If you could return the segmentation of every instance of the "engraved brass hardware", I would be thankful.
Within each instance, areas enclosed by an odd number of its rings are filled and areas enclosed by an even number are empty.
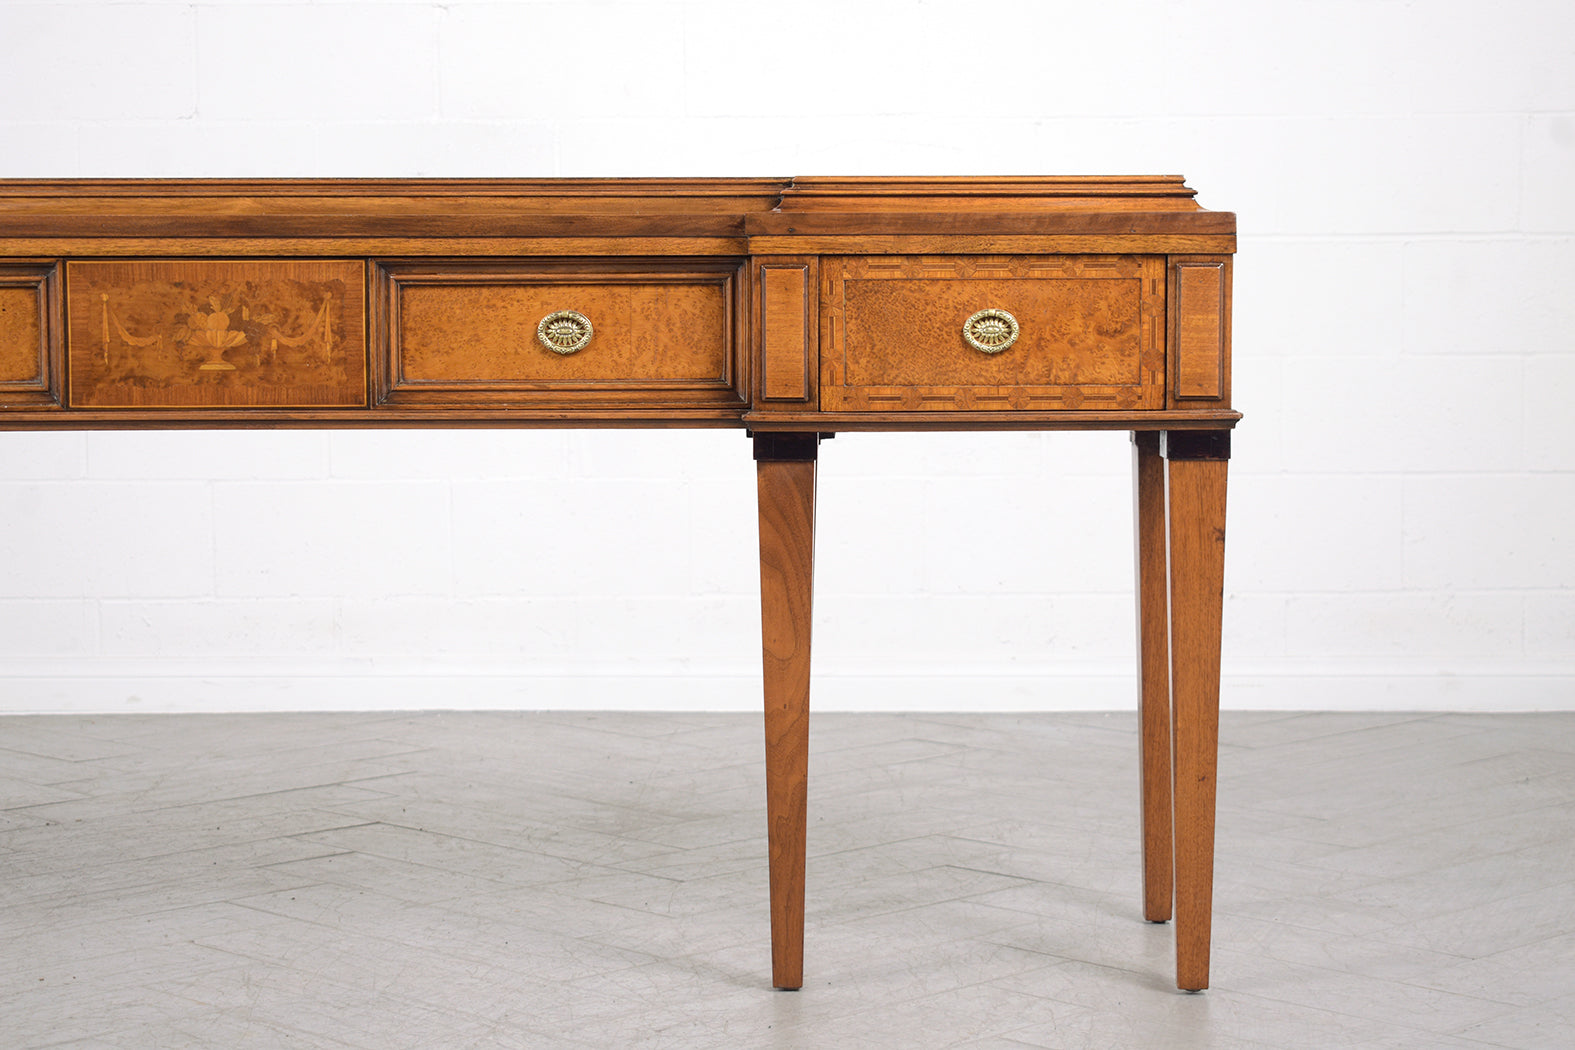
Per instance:
[[[970,347],[987,354],[995,354],[1010,348],[1018,338],[1020,327],[1015,317],[1007,311],[999,309],[985,309],[974,314],[963,324],[962,335]]]
[[[592,338],[593,330],[591,322],[585,315],[573,310],[563,310],[548,314],[538,323],[537,334],[539,342],[550,351],[565,355],[574,353],[584,348]]]

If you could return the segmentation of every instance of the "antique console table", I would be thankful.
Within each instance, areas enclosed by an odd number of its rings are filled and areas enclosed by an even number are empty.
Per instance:
[[[1226,473],[1231,429],[1229,331],[1234,215],[1200,209],[1180,178],[734,179],[463,181],[0,181],[0,429],[226,427],[743,427],[752,435],[758,480],[773,984],[801,986],[815,475],[818,439],[837,432],[879,430],[1076,429],[1130,431],[1134,442],[1145,918],[1176,921],[1177,986],[1200,990],[1208,984]]]

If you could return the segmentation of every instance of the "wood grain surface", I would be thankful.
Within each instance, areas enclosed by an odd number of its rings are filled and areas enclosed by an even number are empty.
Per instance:
[[[815,459],[757,461],[765,725],[773,987],[795,990],[803,984],[803,940],[807,819],[807,786],[815,511]]]
[[[1172,403],[1228,400],[1230,287],[1230,260],[1225,257],[1210,258],[1172,258],[1169,295],[1171,362],[1171,395]]]
[[[821,405],[824,410],[975,410],[1140,409],[1164,406],[1163,264],[1155,258],[1134,256],[926,256],[922,257],[853,257],[826,264],[823,297],[827,344],[822,351]],[[970,347],[961,334],[968,317],[983,309],[1003,309],[1016,316],[1022,328],[1016,343],[993,356]]]
[[[770,429],[946,429],[950,413],[967,413],[969,427],[1055,427],[1058,412],[1097,426],[1167,424],[1149,413],[1190,409],[1204,393],[1224,388],[1184,424],[1230,426],[1228,256],[1235,246],[1235,216],[1201,208],[1181,177],[975,177],[437,180],[0,180],[0,265],[58,259],[71,275],[69,294],[44,304],[41,366],[29,396],[9,398],[0,427],[95,426],[107,410],[155,427],[224,423],[229,409],[265,426],[426,426],[421,409],[452,425],[713,425],[717,420]],[[300,353],[301,327],[316,302],[295,277],[265,289],[287,267],[342,267],[345,278],[323,341],[337,352],[363,339],[371,350],[358,362]],[[1226,261],[1224,307],[1167,333],[1166,261]],[[574,297],[603,318],[590,348],[556,361],[528,338],[535,315]],[[574,287],[573,267],[606,274],[609,262],[639,260],[655,271],[736,267],[735,285],[716,296],[707,276],[688,287],[613,277],[597,291]],[[987,359],[960,341],[961,322],[978,308],[1017,309],[1025,322],[1017,347]],[[49,370],[49,348],[70,326],[69,364]],[[499,271],[487,288],[456,275],[465,268]],[[519,276],[536,263],[556,265],[560,278]],[[1224,360],[1205,352],[1212,331],[1223,331]],[[20,377],[32,357],[13,348],[9,372]],[[421,284],[417,268],[455,279]],[[1198,350],[1178,372],[1179,346]],[[362,266],[373,280],[347,278]]]
[[[154,260],[117,262],[69,262],[66,267],[70,404],[74,407],[198,408],[220,406],[346,406],[366,403],[364,264],[358,261],[274,260]]]
[[[635,258],[428,263],[396,262],[375,266],[372,314],[376,402],[380,406],[483,409],[488,406],[625,407],[631,412],[648,412],[654,407],[740,407],[746,402],[744,351],[747,320],[740,301],[744,291],[744,260]],[[561,311],[580,312],[593,326],[589,344],[571,353],[554,352],[539,341],[536,330],[543,318]]]
[[[0,387],[38,384],[43,379],[43,331],[41,322],[43,314],[36,280],[11,284],[0,274]]]
[[[1165,465],[1160,453],[1160,433],[1149,431],[1133,433],[1135,569],[1137,625],[1140,793],[1142,830],[1143,916],[1149,922],[1164,922],[1172,919],[1173,865],[1170,683]]]
[[[53,263],[0,263],[0,421],[17,412],[40,413],[42,418],[59,418],[64,373],[59,266]]]
[[[1209,980],[1226,465],[1230,427],[1230,292],[1235,215],[1202,209],[1180,176],[1120,177],[423,180],[0,180],[0,430],[214,427],[749,427],[756,446],[773,984],[794,989],[803,983],[809,702],[815,523],[815,442],[841,430],[1127,429],[1137,434],[1135,457],[1145,918],[1175,917],[1178,987],[1201,990]],[[563,355],[537,343],[537,323],[558,310],[579,311],[595,328],[588,346]],[[964,322],[983,309],[1010,311],[1020,324],[1016,344],[985,354],[962,338]]]
[[[1198,991],[1209,986],[1214,853],[1227,470],[1225,459],[1183,459],[1167,455],[1167,508],[1171,682],[1177,987]]]
[[[818,258],[813,257],[761,259],[756,265],[756,288],[760,373],[759,397],[764,400],[798,402],[800,407],[811,399],[814,374],[818,369],[816,335]]]

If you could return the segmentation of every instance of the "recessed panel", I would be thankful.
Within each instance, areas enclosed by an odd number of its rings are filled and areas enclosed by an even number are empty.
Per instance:
[[[803,401],[810,397],[810,351],[813,344],[811,319],[811,263],[798,263],[761,265],[758,290],[761,300],[761,396],[768,400]]]
[[[53,407],[59,406],[59,385],[62,372],[59,355],[61,325],[58,316],[57,265],[52,263],[32,264],[0,264],[0,406],[18,409]]]
[[[1226,290],[1224,262],[1182,262],[1175,267],[1176,328],[1175,396],[1179,399],[1219,399],[1224,397]]]
[[[565,397],[569,403],[643,401],[704,405],[737,403],[737,261],[630,260],[626,262],[520,265],[389,263],[380,267],[381,402],[409,406],[532,402]]]
[[[44,372],[43,331],[39,289],[34,282],[23,286],[0,284],[0,386],[24,385],[33,386],[42,382]]]
[[[1078,410],[1156,408],[1164,406],[1163,260],[1133,256],[1058,257],[888,257],[844,259],[825,289],[831,345],[823,350],[821,404],[826,410]]]

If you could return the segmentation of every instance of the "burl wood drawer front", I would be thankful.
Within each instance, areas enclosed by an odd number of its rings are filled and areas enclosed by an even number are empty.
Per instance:
[[[741,403],[738,372],[740,260],[632,260],[503,263],[388,263],[380,267],[382,402],[401,405],[526,404],[654,404],[708,406]]]
[[[86,408],[343,407],[366,404],[365,267],[360,260],[149,260],[70,262],[66,265],[67,332],[70,406]]]
[[[1165,266],[1163,257],[1137,256],[986,257],[828,257],[823,264],[823,315],[826,343],[821,356],[821,408],[830,411],[1044,410],[1159,409],[1164,407]],[[1005,312],[984,315],[971,330],[978,345],[971,345],[964,326],[983,311]]]

